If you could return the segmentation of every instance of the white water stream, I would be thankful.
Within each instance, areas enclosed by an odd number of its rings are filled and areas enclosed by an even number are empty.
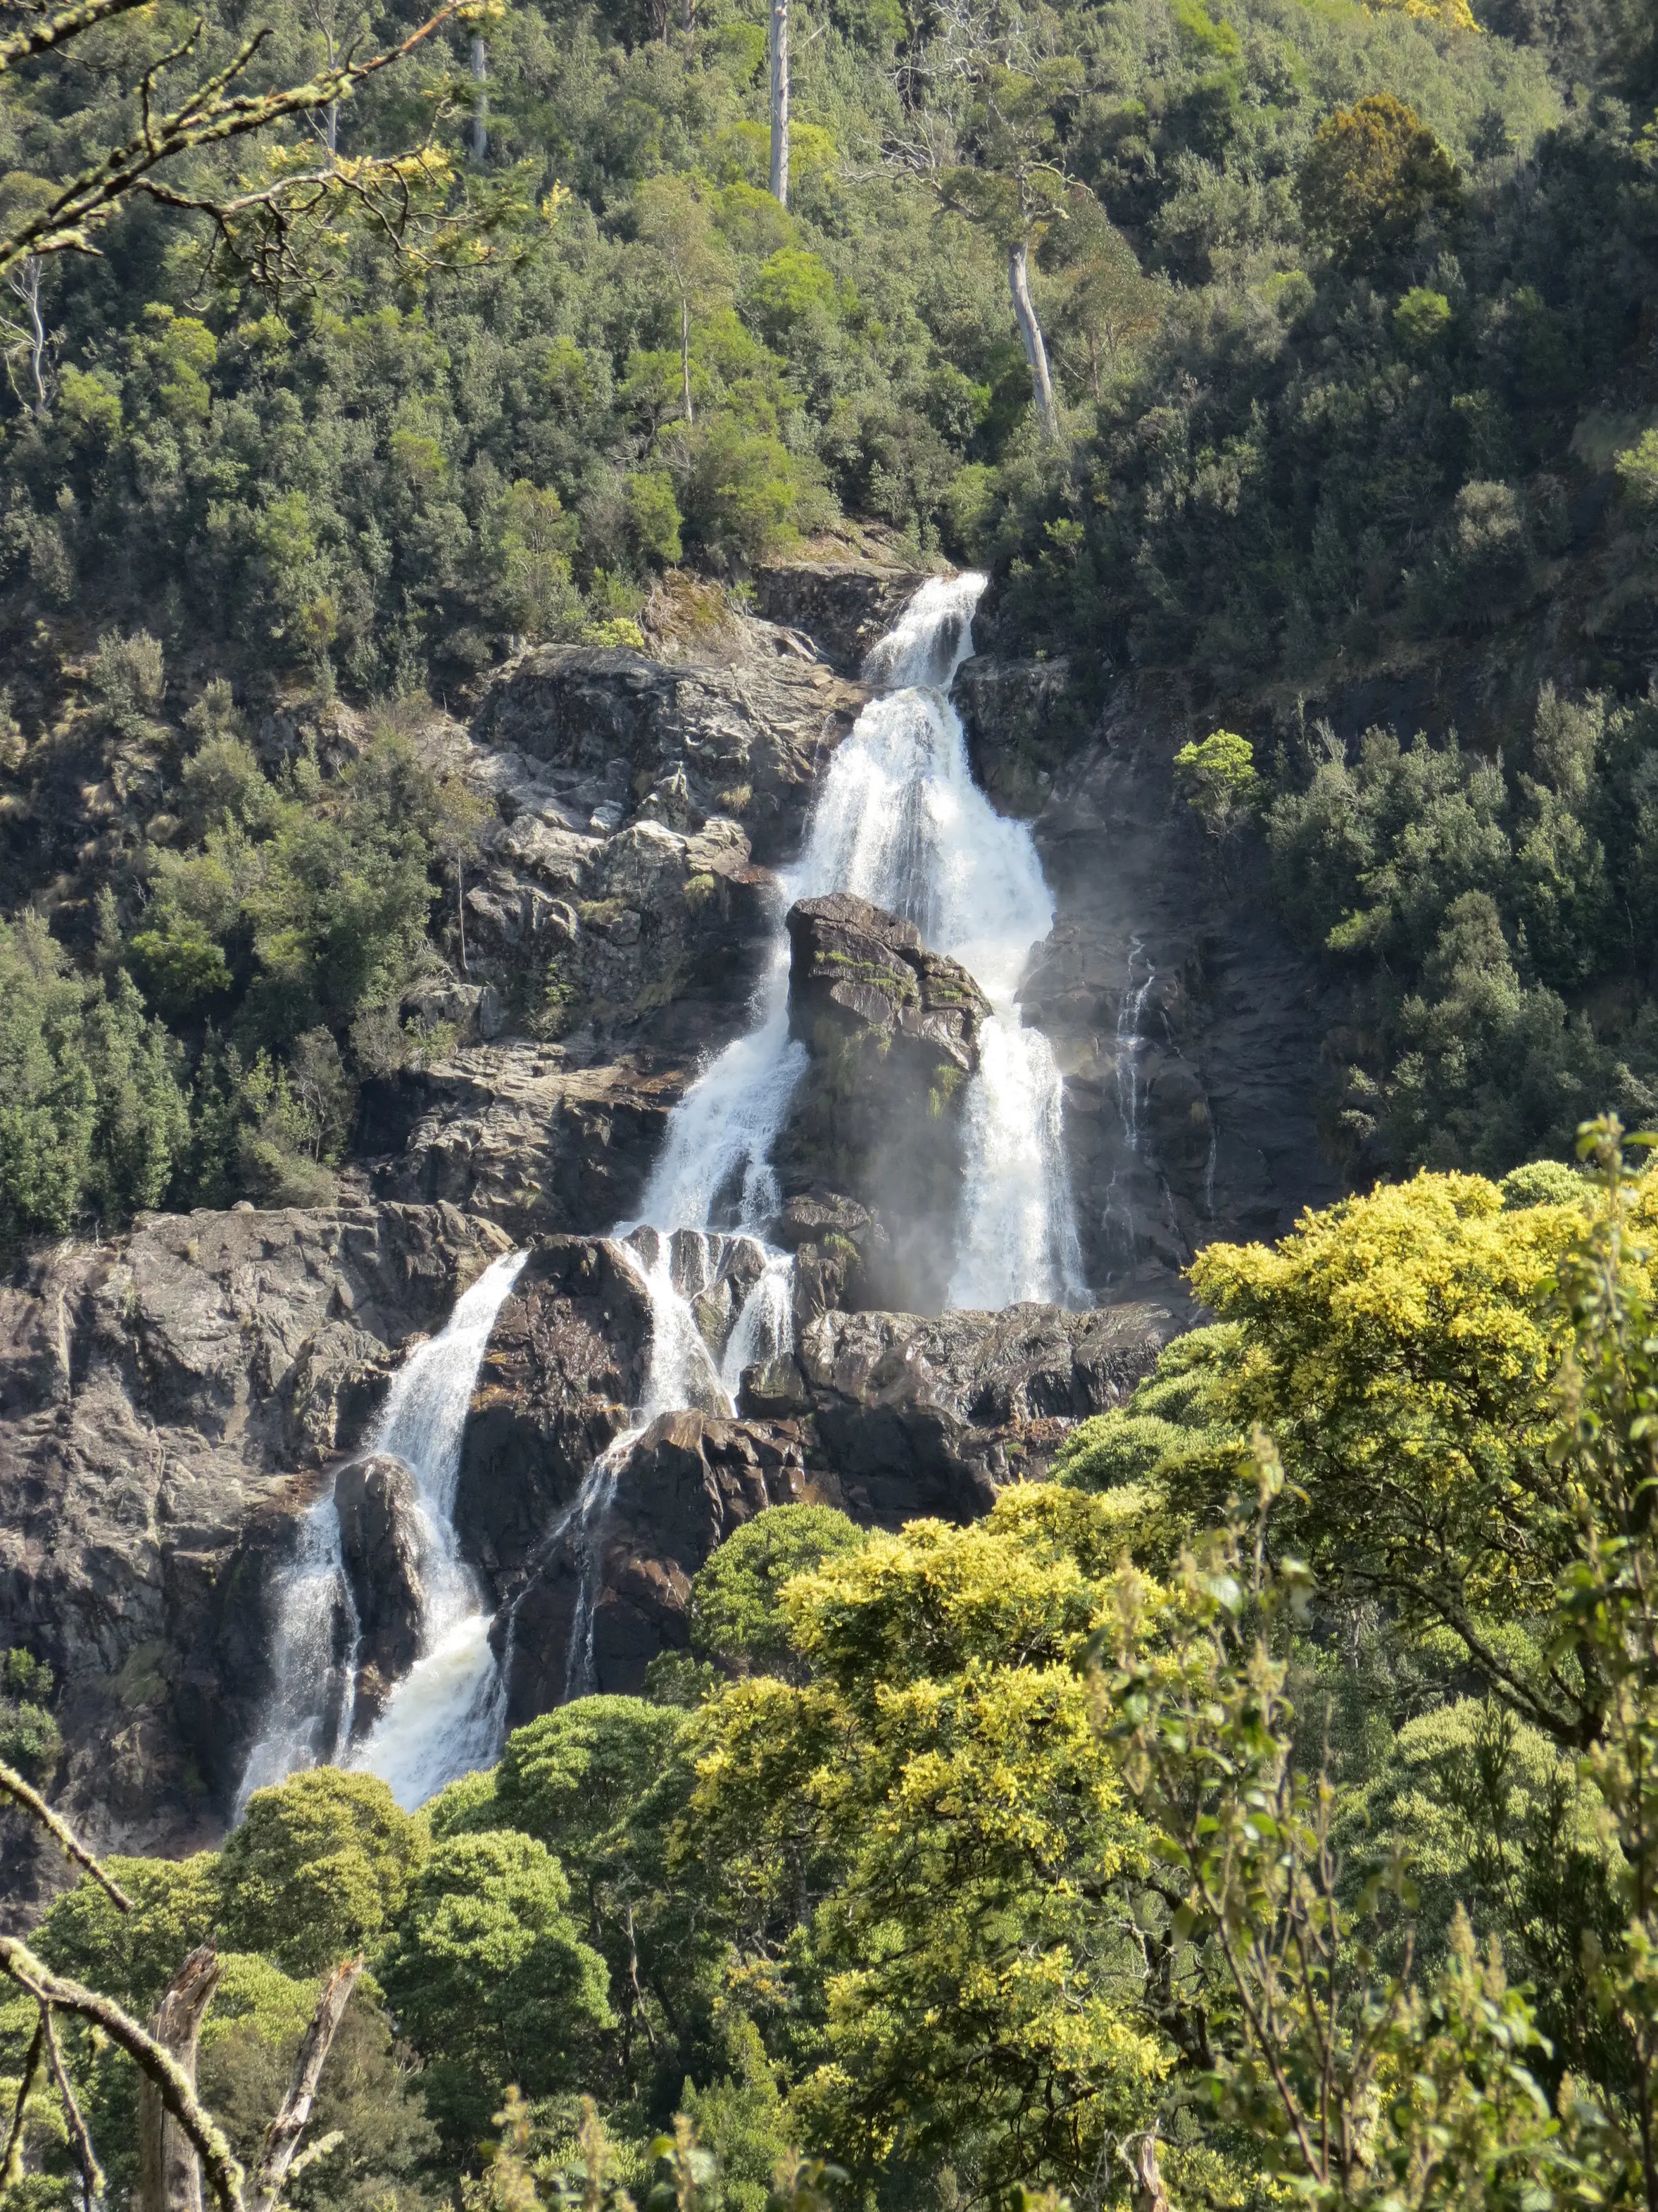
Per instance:
[[[870,657],[865,677],[880,689],[831,761],[815,800],[801,855],[782,875],[778,932],[752,1030],[717,1057],[672,1115],[663,1152],[641,1202],[640,1219],[664,1229],[720,1223],[758,1235],[777,1210],[778,1193],[768,1158],[806,1060],[805,1046],[788,1036],[789,947],[780,916],[795,901],[845,890],[914,921],[927,945],[963,963],[994,1008],[981,1035],[981,1066],[965,1103],[965,1174],[950,1304],[995,1309],[1024,1298],[1079,1304],[1086,1297],[1061,1133],[1061,1080],[1046,1038],[1023,1024],[1015,998],[1032,951],[1051,931],[1054,909],[1029,826],[998,815],[971,775],[963,726],[947,696],[957,668],[972,652],[971,618],[986,580],[970,574],[926,583]]]
[[[604,1528],[627,1453],[659,1414],[689,1407],[729,1416],[744,1368],[784,1353],[792,1344],[792,1261],[763,1241],[780,1204],[770,1155],[807,1057],[788,1032],[789,945],[781,917],[796,900],[846,890],[914,921],[928,947],[961,961],[992,1001],[964,1112],[964,1179],[949,1304],[993,1310],[1026,1298],[1078,1304],[1087,1298],[1061,1136],[1062,1082],[1046,1038],[1023,1024],[1016,996],[1032,950],[1051,930],[1054,909],[1029,827],[999,816],[972,779],[963,728],[947,692],[971,646],[971,617],[985,580],[970,574],[923,585],[865,672],[878,690],[823,778],[799,860],[782,873],[774,945],[750,1031],[717,1056],[675,1109],[636,1220],[613,1231],[616,1255],[640,1279],[653,1319],[647,1374],[634,1420],[598,1460],[538,1550],[571,1542],[580,1570],[564,1670],[567,1696],[597,1686],[593,1636]],[[525,1255],[496,1261],[459,1303],[446,1330],[416,1352],[396,1379],[373,1445],[407,1460],[417,1478],[425,1609],[421,1655],[361,1742],[350,1744],[357,1635],[331,1495],[311,1509],[280,1591],[268,1725],[249,1759],[240,1797],[300,1766],[332,1757],[383,1776],[409,1807],[499,1753],[515,1622],[507,1620],[502,1664],[493,1658],[483,1593],[459,1553],[452,1516],[464,1426],[490,1331]]]

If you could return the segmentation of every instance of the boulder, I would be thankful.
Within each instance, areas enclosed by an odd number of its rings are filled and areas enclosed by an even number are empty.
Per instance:
[[[756,607],[768,619],[807,635],[841,675],[859,676],[872,647],[893,627],[910,599],[926,580],[926,573],[894,563],[795,561],[762,562],[753,578]]]
[[[827,1186],[847,1194],[882,1222],[883,1237],[859,1254],[866,1301],[926,1310],[942,1304],[962,1175],[961,1119],[967,1081],[978,1066],[978,1036],[990,1005],[964,967],[923,947],[914,925],[847,894],[798,902],[786,917],[792,950],[789,1006],[791,1031],[806,1042],[811,1057],[773,1158],[790,1201]],[[808,1282],[822,1267],[815,1255],[805,1271]]]
[[[363,1734],[377,1717],[392,1686],[407,1673],[419,1654],[424,1602],[416,1479],[407,1462],[390,1454],[372,1454],[342,1467],[336,1477],[334,1499],[339,1523],[342,1560],[355,1608],[359,1637],[359,1672],[355,1719],[355,1733]]]

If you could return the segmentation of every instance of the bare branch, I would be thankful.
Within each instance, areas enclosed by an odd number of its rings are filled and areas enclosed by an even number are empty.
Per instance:
[[[241,2170],[219,2127],[197,2101],[192,2083],[174,2058],[113,2001],[53,1972],[16,1937],[0,1935],[0,1970],[39,2002],[72,2013],[99,2027],[132,2059],[146,2079],[154,2083],[164,2106],[186,2134],[202,2160],[222,2212],[244,2212]]]
[[[363,1968],[364,1960],[360,1956],[335,1966],[325,1983],[316,2010],[301,2043],[289,2089],[266,2131],[249,2196],[249,2212],[274,2212],[295,2158],[301,2134],[310,2118],[319,2081],[342,2018]]]
[[[78,2106],[58,2042],[50,2006],[40,2006],[40,2023],[50,2067],[55,2081],[81,2168],[84,2212],[92,2212],[106,2193],[106,2179],[98,2162],[87,2124]]]
[[[131,1900],[104,1870],[92,1854],[29,1784],[12,1769],[0,1762],[0,1795],[9,1796],[47,1829],[69,1857],[92,1875],[123,1913],[132,1910]]]

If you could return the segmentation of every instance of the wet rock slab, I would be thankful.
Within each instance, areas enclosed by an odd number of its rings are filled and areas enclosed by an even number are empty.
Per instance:
[[[685,1410],[663,1415],[643,1432],[618,1471],[607,1509],[588,1528],[574,1525],[542,1564],[514,1609],[511,1638],[508,1714],[516,1723],[576,1693],[637,1693],[650,1659],[664,1650],[683,1647],[692,1577],[728,1534],[768,1506],[799,1502],[841,1502],[835,1486],[813,1480],[805,1465],[805,1437],[798,1424],[743,1422]]]

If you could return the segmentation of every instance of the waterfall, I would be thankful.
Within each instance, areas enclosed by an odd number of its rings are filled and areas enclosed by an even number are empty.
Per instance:
[[[419,1656],[361,1743],[351,1745],[351,1708],[356,1668],[355,1613],[341,1559],[339,1522],[332,1491],[309,1510],[295,1559],[278,1585],[273,1692],[264,1731],[250,1755],[236,1802],[239,1814],[253,1790],[301,1767],[337,1760],[382,1776],[404,1806],[414,1808],[449,1781],[496,1756],[504,1716],[504,1684],[489,1644],[490,1618],[478,1580],[461,1556],[452,1519],[465,1426],[480,1367],[497,1314],[528,1255],[517,1252],[495,1261],[458,1302],[443,1332],[417,1347],[396,1376],[368,1449],[402,1458],[413,1471],[424,1605]],[[349,1687],[338,1689],[339,1663],[325,1656],[339,1642],[341,1615],[349,1623],[350,1645],[343,1670]]]
[[[271,1651],[272,1685],[263,1731],[249,1755],[234,1807],[238,1820],[253,1791],[279,1781],[297,1768],[333,1762],[351,1740],[360,1640],[356,1607],[342,1559],[339,1522],[331,1488],[301,1516],[295,1553],[281,1575],[276,1590],[276,1623]]]
[[[774,953],[755,1002],[755,1025],[715,1059],[673,1112],[661,1156],[641,1201],[640,1219],[663,1231],[715,1224],[762,1234],[779,1204],[768,1158],[807,1057],[787,1031],[788,946],[781,913],[799,899],[846,890],[913,921],[927,945],[963,963],[993,1006],[981,1036],[981,1066],[965,1099],[965,1176],[950,1304],[995,1308],[1024,1298],[1080,1304],[1087,1298],[1062,1138],[1062,1081],[1047,1039],[1023,1024],[1015,997],[1031,951],[1051,931],[1054,908],[1029,826],[999,816],[972,776],[963,726],[947,696],[957,669],[972,651],[971,616],[986,580],[972,574],[927,581],[872,653],[865,673],[880,689],[832,760],[817,794],[799,859],[784,872]]]
[[[1051,930],[1054,909],[1029,827],[999,816],[972,778],[963,726],[947,696],[957,669],[972,651],[971,619],[985,580],[970,574],[924,584],[865,670],[877,691],[823,775],[799,859],[782,875],[771,951],[748,1031],[714,1059],[676,1107],[636,1219],[613,1231],[613,1251],[637,1279],[651,1313],[648,1362],[639,1407],[543,1538],[537,1557],[573,1544],[580,1580],[564,1667],[568,1695],[597,1687],[594,1638],[605,1530],[627,1455],[658,1415],[689,1407],[729,1418],[745,1367],[780,1357],[792,1346],[793,1261],[765,1240],[781,1200],[769,1158],[808,1055],[789,1035],[787,907],[802,898],[847,890],[913,921],[927,945],[963,963],[992,1002],[965,1105],[964,1182],[950,1303],[994,1309],[1021,1299],[1085,1300],[1062,1137],[1062,1079],[1047,1039],[1023,1024],[1016,994],[1031,951]],[[356,1632],[331,1495],[312,1509],[279,1593],[276,1693],[241,1795],[299,1766],[336,1756],[385,1778],[408,1807],[497,1754],[504,1728],[517,1608],[508,1613],[496,1664],[484,1594],[459,1553],[452,1516],[465,1423],[492,1326],[524,1259],[497,1261],[458,1304],[446,1330],[412,1355],[395,1381],[374,1443],[416,1470],[425,1607],[420,1655],[361,1742],[350,1746]]]

